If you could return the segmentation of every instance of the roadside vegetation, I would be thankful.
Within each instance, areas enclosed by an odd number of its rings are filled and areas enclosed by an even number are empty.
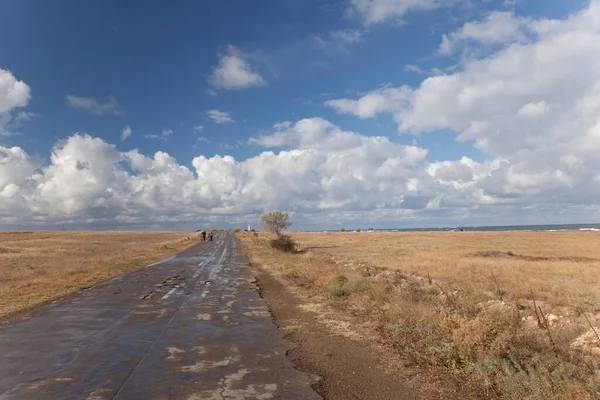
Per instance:
[[[198,240],[198,234],[175,232],[136,232],[108,231],[100,232],[38,231],[32,232],[17,231],[13,232],[0,232],[0,319],[31,308],[143,266],[186,248]]]
[[[253,265],[267,271],[289,287],[292,292],[303,299],[306,308],[317,312],[333,332],[384,342],[410,364],[454,378],[483,398],[530,399],[600,399],[600,235],[593,232],[447,232],[413,233],[294,233],[290,236],[296,244],[296,252],[282,252],[270,245],[272,238],[268,233],[252,234],[243,232],[238,234]]]
[[[269,240],[269,244],[272,248],[286,252],[292,252],[296,251],[296,244],[291,236],[282,234],[282,231],[289,228],[292,224],[290,217],[288,212],[282,212],[277,210],[275,211],[269,211],[264,213],[260,216],[259,221],[264,230],[264,231],[274,233],[275,237]],[[255,237],[258,237],[258,233],[255,233]]]

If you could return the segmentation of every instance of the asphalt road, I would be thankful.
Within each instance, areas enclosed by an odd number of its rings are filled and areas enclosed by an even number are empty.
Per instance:
[[[218,233],[214,242],[202,242],[177,255],[37,309],[0,328],[0,399],[288,399],[316,399],[321,398],[310,388],[311,377],[295,369],[284,355],[289,346],[271,320],[269,312],[257,291],[253,276],[237,241],[231,233]]]

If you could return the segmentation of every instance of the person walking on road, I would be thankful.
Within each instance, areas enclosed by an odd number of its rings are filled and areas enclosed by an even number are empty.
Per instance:
[[[209,234],[209,239],[212,243],[213,239],[213,234],[212,230]]]
[[[202,241],[205,241],[206,239],[206,231],[202,231],[201,235],[202,237]]]

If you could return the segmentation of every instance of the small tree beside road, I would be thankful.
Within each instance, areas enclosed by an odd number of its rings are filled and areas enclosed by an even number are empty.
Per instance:
[[[283,212],[276,210],[278,211],[270,211],[263,213],[260,217],[259,221],[265,231],[275,232],[279,236],[281,235],[281,231],[289,228],[292,224],[290,217],[288,212]]]

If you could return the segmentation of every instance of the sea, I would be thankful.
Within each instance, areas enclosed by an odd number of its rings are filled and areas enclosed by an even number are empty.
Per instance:
[[[374,229],[371,231],[386,232],[412,232],[457,231],[539,231],[553,232],[562,231],[583,231],[600,232],[600,223],[594,223],[590,224],[569,224],[547,225],[518,225],[496,226],[470,226],[427,228],[410,228],[388,229]]]

